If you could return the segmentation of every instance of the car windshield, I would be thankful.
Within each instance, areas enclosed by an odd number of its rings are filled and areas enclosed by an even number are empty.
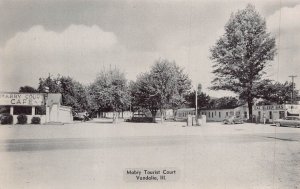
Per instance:
[[[299,120],[299,118],[297,117],[286,117],[285,120]]]

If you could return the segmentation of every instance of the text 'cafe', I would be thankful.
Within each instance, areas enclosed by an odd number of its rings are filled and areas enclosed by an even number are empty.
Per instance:
[[[20,93],[7,92],[3,93],[0,93],[0,114],[6,113],[13,115],[14,120],[14,124],[17,123],[17,116],[21,114],[27,115],[29,121],[33,117],[41,117],[41,123],[54,122],[59,122],[63,123],[72,121],[72,116],[71,107],[63,106],[61,105],[62,99],[62,95],[59,93]]]

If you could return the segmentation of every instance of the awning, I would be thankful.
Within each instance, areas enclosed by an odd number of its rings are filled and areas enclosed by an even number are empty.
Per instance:
[[[287,116],[299,116],[299,113],[295,113],[287,111]]]

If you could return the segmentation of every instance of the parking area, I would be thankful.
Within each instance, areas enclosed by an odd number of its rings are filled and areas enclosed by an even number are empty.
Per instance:
[[[0,174],[0,188],[271,188],[300,188],[300,128],[278,127],[259,124],[248,124],[224,125],[220,123],[208,123],[203,126],[192,126],[186,127],[184,122],[146,123],[134,123],[122,122],[114,125],[104,120],[95,120],[90,122],[78,122],[73,124],[57,125],[24,125],[0,126],[0,171],[5,174]],[[128,168],[162,168],[171,167],[179,171],[177,181],[161,182],[127,182],[124,178],[124,170]]]

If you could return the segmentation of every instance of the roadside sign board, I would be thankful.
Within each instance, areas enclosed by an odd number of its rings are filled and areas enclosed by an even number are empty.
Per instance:
[[[44,94],[42,93],[0,93],[0,105],[3,106],[40,106],[44,105]]]

